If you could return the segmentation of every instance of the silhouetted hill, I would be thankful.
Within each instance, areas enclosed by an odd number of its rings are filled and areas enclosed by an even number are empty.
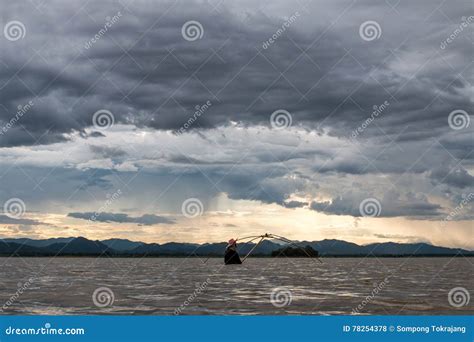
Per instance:
[[[433,246],[426,243],[415,243],[405,244],[390,242],[386,243],[376,243],[365,246],[368,250],[368,253],[371,253],[375,255],[414,255],[418,254],[427,255],[452,255],[460,253],[464,253],[468,251],[460,249],[456,249],[444,247]]]
[[[299,247],[293,246],[289,246],[283,247],[277,250],[274,250],[271,254],[272,257],[306,257],[304,258],[311,257],[318,257],[318,252],[308,245]]]
[[[99,241],[93,241],[82,237],[78,237],[73,239],[67,243],[55,243],[44,248],[48,251],[55,254],[74,255],[99,255],[108,252],[112,254],[116,254],[116,252],[103,243]]]
[[[13,256],[41,256],[46,254],[44,248],[40,248],[19,243],[11,242],[0,241],[0,255]]]
[[[129,251],[145,244],[143,242],[139,242],[131,241],[127,239],[109,239],[107,240],[100,241],[104,244],[108,246],[108,247],[117,251]]]
[[[320,255],[324,256],[325,255],[367,255],[369,250],[365,246],[361,246],[354,243],[348,242],[341,240],[330,239],[326,239],[321,241],[311,242],[303,241],[301,244],[310,246],[314,249],[318,251]]]
[[[207,243],[201,244],[172,242],[163,244],[136,242],[123,239],[110,239],[102,241],[92,241],[80,236],[76,238],[60,238],[40,240],[26,239],[6,239],[0,240],[0,255],[27,256],[48,256],[61,255],[84,256],[88,255],[93,256],[107,255],[113,256],[223,256],[225,248],[227,244],[223,242],[219,243]],[[373,256],[474,256],[474,252],[462,249],[435,246],[425,243],[413,243],[407,244],[390,242],[384,243],[375,243],[363,246],[340,240],[326,240],[309,242],[308,241],[298,242],[301,247],[309,246],[322,256],[329,257],[352,256],[356,257]],[[252,256],[268,256],[275,255],[275,251],[286,249],[290,252],[289,247],[298,249],[295,244],[285,245],[268,240],[264,240],[253,252]],[[245,256],[255,245],[254,243],[237,244],[240,255]]]
[[[227,245],[227,243],[205,243],[201,245],[200,245],[196,251],[194,252],[198,255],[218,256],[222,256],[224,254],[225,248]]]

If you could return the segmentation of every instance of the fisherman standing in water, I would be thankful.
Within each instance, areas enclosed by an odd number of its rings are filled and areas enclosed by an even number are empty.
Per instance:
[[[225,256],[225,264],[242,264],[242,262],[237,251],[237,245],[236,240],[232,239],[229,239],[227,247],[226,245]]]

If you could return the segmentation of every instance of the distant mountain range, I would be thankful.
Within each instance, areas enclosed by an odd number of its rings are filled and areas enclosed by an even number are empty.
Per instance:
[[[308,245],[319,252],[320,256],[365,256],[372,255],[376,256],[389,255],[404,256],[411,255],[474,255],[474,251],[434,246],[429,244],[423,243],[402,244],[393,242],[383,243],[376,243],[363,246],[340,240],[326,240],[319,241],[301,241],[297,244],[303,247]],[[193,254],[201,256],[222,256],[227,243],[207,243],[203,244],[177,243],[173,243],[161,244],[148,244],[142,243],[138,247],[133,246],[122,248],[128,245],[123,243],[121,252],[125,252],[133,254],[170,255],[188,255]],[[253,252],[254,255],[263,256],[269,256],[275,251],[281,249],[281,243],[264,240]],[[239,251],[242,255],[248,253],[255,245],[251,243],[239,244]],[[102,241],[113,249],[113,240]]]
[[[124,239],[111,239],[100,241],[95,241],[80,237],[57,238],[38,240],[23,238],[15,239],[11,238],[5,239],[0,239],[0,256],[7,256],[117,256],[125,257],[144,256],[179,257],[188,256],[222,256],[227,243],[208,243],[200,244],[171,242],[162,244],[137,242]],[[396,243],[392,242],[361,245],[340,240],[326,240],[319,241],[304,241],[298,242],[299,247],[309,246],[318,251],[320,256],[334,257],[349,256],[355,257],[376,256],[474,256],[474,251],[455,248],[440,247],[424,243]],[[282,244],[265,239],[253,252],[253,256],[271,256],[273,252],[282,248]],[[256,244],[250,243],[239,244],[239,252],[243,255],[247,254]]]

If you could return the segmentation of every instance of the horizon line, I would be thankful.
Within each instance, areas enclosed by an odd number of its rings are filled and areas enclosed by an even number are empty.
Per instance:
[[[206,244],[227,243],[226,241],[209,242],[211,241],[201,243],[195,242],[187,242],[169,241],[161,243],[155,242],[148,242],[126,239],[128,238],[117,238],[113,237],[105,239],[94,239],[88,238],[84,236],[75,236],[63,237],[59,236],[59,237],[42,238],[20,237],[0,237],[2,241],[7,239],[12,240],[27,239],[35,241],[49,240],[54,239],[73,239],[82,238],[91,241],[97,241],[101,242],[109,240],[125,240],[129,241],[133,243],[150,244],[156,244],[160,245],[173,243],[180,244],[185,244],[202,245]],[[467,251],[474,252],[474,247],[450,247],[438,245],[435,245],[430,242],[423,241],[411,242],[396,242],[392,241],[380,242],[373,242],[365,244],[360,244],[350,241],[338,239],[324,239],[320,240],[291,240],[292,242],[297,243],[302,243],[306,242],[311,243],[319,242],[329,240],[339,241],[353,244],[362,247],[371,245],[376,244],[381,244],[390,243],[406,245],[411,244],[424,244],[436,247],[465,250]],[[242,242],[242,244],[246,244],[250,242]],[[271,238],[268,241],[272,242]]]

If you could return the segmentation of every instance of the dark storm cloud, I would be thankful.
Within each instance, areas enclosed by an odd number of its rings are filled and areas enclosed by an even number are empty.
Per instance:
[[[67,215],[70,217],[87,220],[91,220],[91,217],[95,218],[94,221],[103,222],[130,223],[136,223],[140,225],[146,225],[146,226],[158,224],[173,224],[175,221],[172,219],[152,214],[145,214],[141,216],[137,217],[132,217],[127,214],[117,213],[101,213],[98,215],[92,212],[74,212]]]
[[[443,50],[440,45],[472,10],[463,0],[440,3],[402,0],[393,9],[387,2],[351,1],[240,3],[221,3],[216,11],[208,2],[164,2],[157,4],[142,0],[130,2],[125,9],[119,2],[50,1],[43,3],[41,16],[27,0],[2,4],[2,27],[8,20],[20,20],[26,25],[26,37],[13,43],[0,36],[0,146],[34,145],[26,157],[22,149],[4,149],[9,158],[1,196],[13,197],[18,193],[43,208],[63,202],[70,206],[64,210],[88,219],[94,200],[100,203],[106,198],[104,191],[127,186],[131,198],[146,205],[171,184],[178,188],[161,203],[170,212],[178,212],[185,192],[198,193],[204,202],[222,193],[235,200],[254,200],[292,208],[307,207],[308,203],[290,200],[319,195],[333,200],[311,202],[311,209],[331,214],[360,216],[358,208],[360,201],[393,185],[401,194],[382,196],[382,216],[439,217],[444,210],[426,197],[432,190],[455,203],[463,191],[472,187],[473,145],[472,124],[459,132],[448,127],[448,114],[455,109],[472,109],[472,38],[466,31]],[[124,129],[122,139],[114,139],[112,131],[99,131],[92,127],[92,115],[101,108],[114,113],[115,122],[135,125],[137,136],[141,128],[178,130],[207,100],[212,103],[178,140],[171,140],[172,152],[166,150],[166,137],[140,139]],[[251,129],[258,125],[269,125],[270,113],[282,108],[291,112],[293,125],[322,137],[354,138],[319,146],[321,141],[307,137],[289,137],[293,132],[265,134]],[[383,30],[380,39],[368,42],[359,37],[359,25],[367,20],[377,20]],[[204,28],[203,38],[193,42],[183,39],[180,28],[187,20],[198,20]],[[49,144],[69,141],[59,146],[69,150],[76,159],[54,153],[54,169],[41,170]],[[108,221],[146,224],[158,218],[102,214]],[[88,48],[83,46],[102,29],[107,19],[121,12],[121,17],[104,35]],[[298,16],[288,29],[266,48],[262,46],[282,25],[285,19],[298,12]],[[21,170],[9,167],[16,163],[15,156],[27,159]],[[11,121],[30,100],[34,104],[17,120]],[[30,191],[39,181],[48,192]],[[182,142],[190,136],[195,140],[191,149]],[[386,106],[369,122],[375,107]],[[70,133],[75,131],[84,139],[74,139]],[[126,174],[147,167],[147,172]],[[425,184],[431,182],[442,189],[434,189]],[[229,126],[240,133],[233,137]]]
[[[288,3],[279,10],[256,5],[220,5],[216,12],[210,4],[164,1],[158,6],[149,6],[146,1],[136,1],[124,7],[117,3],[48,2],[42,5],[42,15],[23,10],[31,3],[23,1],[5,4],[3,18],[21,20],[27,28],[26,38],[16,42],[1,40],[3,69],[0,73],[0,118],[5,124],[15,113],[17,106],[32,100],[36,104],[21,119],[19,124],[0,137],[0,144],[4,146],[52,142],[68,139],[62,134],[92,126],[92,113],[104,107],[114,113],[116,121],[161,129],[178,129],[186,122],[197,106],[209,100],[214,104],[199,119],[192,129],[212,127],[236,120],[248,125],[268,124],[270,113],[283,107],[292,113],[294,124],[314,129],[323,128],[338,136],[348,136],[370,115],[373,106],[389,101],[391,106],[359,137],[367,139],[373,136],[397,135],[398,140],[418,140],[434,136],[447,128],[447,115],[455,108],[473,108],[469,93],[469,34],[462,34],[443,51],[439,46],[471,8],[465,2],[457,1],[442,5],[424,2],[422,6],[403,0],[394,12],[387,3],[352,2],[348,1],[304,4]],[[358,33],[359,25],[367,19],[367,13],[382,26],[382,38],[371,42],[363,41]],[[204,28],[203,38],[192,43],[181,37],[181,26],[190,19],[199,21]],[[87,49],[83,46],[104,26],[106,19],[120,12],[121,16],[99,40]],[[282,25],[286,18],[297,13],[296,21],[265,50],[262,46]]]
[[[31,219],[22,218],[14,219],[16,218],[11,218],[5,215],[0,215],[0,223],[4,224],[8,224],[29,225],[27,226],[34,225],[46,225],[46,223]]]
[[[289,201],[282,204],[287,208],[299,208],[307,206],[308,204],[307,202],[293,201]]]
[[[372,196],[361,197],[359,194],[347,193],[343,198],[342,196],[334,198],[330,201],[322,201],[324,202],[313,201],[310,205],[310,209],[320,212],[336,215],[350,215],[356,217],[366,216],[372,212],[368,209],[364,209],[364,200],[370,199],[370,203],[377,203],[372,207],[377,209],[377,217],[394,217],[403,216],[413,218],[422,218],[427,219],[431,218],[442,217],[443,213],[441,205],[430,203],[425,196],[416,195],[409,193],[403,197],[396,193],[391,192],[387,192],[383,199],[374,201]]]
[[[222,178],[221,174],[229,173],[220,184],[220,189],[226,193],[229,198],[234,199],[247,199],[259,201],[266,203],[276,203],[284,206],[290,195],[298,191],[309,190],[308,185],[310,183],[303,179],[290,179],[285,176],[287,168],[275,165],[271,167],[263,165],[250,168],[245,168],[240,171],[235,171],[231,170],[227,171],[212,170],[211,176],[217,180]]]
[[[437,182],[446,184],[454,187],[461,188],[474,187],[474,177],[469,174],[466,170],[460,167],[454,168],[450,168],[446,166],[442,166],[437,168],[431,172],[430,177],[433,180]]]
[[[123,157],[127,155],[127,154],[124,150],[117,147],[98,146],[94,145],[90,145],[90,148],[93,153],[98,155],[104,158],[114,158]]]
[[[74,173],[70,172],[68,176],[74,182],[80,182],[78,189],[82,190],[86,190],[90,191],[90,187],[96,187],[104,190],[108,190],[113,188],[113,184],[109,176],[113,173],[109,170],[97,169],[99,170],[93,170],[86,172]]]

